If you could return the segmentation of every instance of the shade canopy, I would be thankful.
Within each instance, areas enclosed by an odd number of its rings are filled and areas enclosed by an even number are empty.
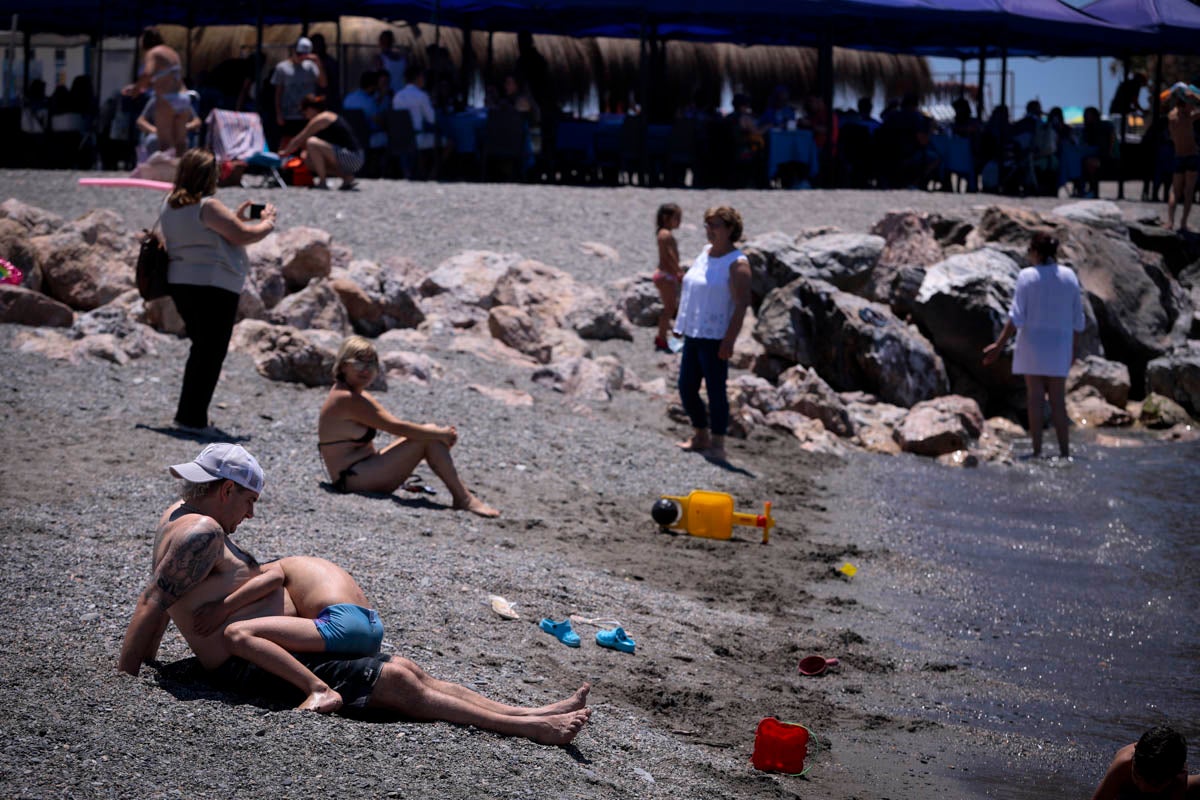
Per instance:
[[[741,0],[734,10],[723,0],[286,0],[5,0],[4,10],[18,15],[22,31],[134,34],[146,24],[177,24],[191,27],[227,24],[270,24],[324,21],[347,15],[437,23],[480,30],[521,31],[579,36],[638,37],[646,33],[667,39],[806,46],[828,44],[865,49],[967,58],[980,55],[1102,55],[1163,52],[1200,53],[1200,9],[1185,0],[891,0]]]

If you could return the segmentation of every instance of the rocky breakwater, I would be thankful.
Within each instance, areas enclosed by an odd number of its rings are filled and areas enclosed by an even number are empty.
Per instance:
[[[1010,440],[1022,434],[1024,394],[1008,360],[986,369],[979,357],[1002,327],[1032,232],[1050,229],[1063,241],[1061,261],[1079,272],[1089,325],[1068,382],[1070,413],[1078,425],[1165,428],[1169,437],[1190,436],[1200,405],[1200,342],[1188,340],[1197,331],[1194,300],[1200,280],[1200,250],[1178,236],[1124,221],[1109,203],[1066,205],[1049,214],[991,206],[976,221],[894,211],[863,235],[827,229],[759,235],[741,244],[753,269],[753,306],[735,350],[729,387],[733,435],[790,435],[805,449],[837,455],[854,448],[889,454],[909,452],[960,465],[1011,458]],[[249,248],[251,272],[241,299],[232,347],[248,354],[266,379],[328,385],[337,345],[352,331],[375,339],[385,370],[376,388],[384,389],[388,380],[437,381],[449,373],[443,359],[464,357],[495,366],[473,389],[494,401],[529,406],[532,386],[546,387],[576,405],[607,403],[619,392],[633,390],[672,413],[671,357],[650,358],[630,345],[636,327],[654,327],[660,303],[648,275],[599,286],[583,284],[561,269],[512,253],[462,251],[429,268],[397,255],[380,263],[356,258],[325,230],[297,228],[278,232]],[[0,254],[24,270],[22,287],[0,287],[0,322],[20,324],[14,346],[62,359],[102,358],[121,364],[153,352],[169,336],[182,336],[182,324],[169,298],[144,303],[132,286],[137,237],[114,212],[98,209],[73,222],[13,200],[0,204]],[[631,365],[648,363],[668,373],[641,382]]]
[[[981,363],[982,350],[1002,329],[1032,234],[1046,230],[1061,239],[1060,262],[1076,270],[1083,290],[1086,326],[1068,382],[1068,411],[1080,427],[1172,426],[1171,437],[1192,436],[1200,382],[1200,342],[1188,340],[1196,332],[1196,287],[1200,280],[1200,248],[1179,236],[1124,219],[1114,204],[1096,201],[1067,204],[1045,214],[1001,206],[987,207],[977,222],[911,212],[891,212],[866,235],[830,231],[762,234],[742,244],[754,271],[755,338],[763,350],[750,366],[764,385],[732,381],[731,397],[755,412],[735,411],[734,418],[791,430],[806,447],[837,451],[829,438],[879,452],[913,452],[961,465],[1008,458],[1025,416],[1023,383],[1011,374],[1011,352],[989,368]],[[819,379],[828,391],[810,389],[804,407],[789,407],[772,394],[796,385],[796,368],[806,369],[805,386]],[[817,435],[795,415],[823,422]],[[828,425],[845,409],[850,426]],[[632,286],[625,306],[638,306]]]

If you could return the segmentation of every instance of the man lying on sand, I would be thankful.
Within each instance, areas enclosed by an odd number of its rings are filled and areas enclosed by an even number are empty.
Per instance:
[[[204,668],[231,691],[267,696],[288,688],[287,682],[232,654],[223,630],[236,621],[272,616],[297,616],[296,605],[283,587],[277,587],[239,609],[213,631],[202,635],[196,627],[196,614],[205,604],[221,601],[261,571],[257,561],[229,538],[241,522],[252,517],[263,483],[263,473],[257,461],[239,445],[216,443],[205,448],[192,464],[173,466],[171,473],[183,479],[182,500],[169,507],[160,520],[155,538],[153,579],[140,596],[124,638],[118,669],[137,676],[141,663],[155,657],[168,622],[173,620]],[[470,725],[547,744],[564,745],[572,741],[591,716],[586,704],[588,683],[560,702],[536,708],[508,706],[488,699],[464,687],[432,678],[409,659],[378,654],[361,658],[323,653],[304,653],[296,659],[340,696],[346,707],[390,710],[418,720],[438,720]]]
[[[1196,800],[1200,797],[1200,775],[1189,776],[1186,771],[1187,746],[1184,737],[1169,727],[1159,726],[1145,732],[1136,744],[1127,745],[1118,751],[1093,796],[1093,800],[1131,800],[1157,798],[1165,800]]]

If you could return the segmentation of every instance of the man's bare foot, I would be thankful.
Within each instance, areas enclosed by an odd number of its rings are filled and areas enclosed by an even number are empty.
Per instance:
[[[302,704],[297,707],[298,710],[314,711],[318,713],[331,713],[341,708],[343,704],[343,699],[339,693],[331,689],[314,692],[308,696]]]
[[[456,500],[453,504],[454,510],[465,510],[482,517],[489,518],[499,517],[501,513],[498,509],[491,507],[474,496],[469,494],[464,500]]]
[[[537,708],[530,709],[526,715],[531,716],[553,716],[578,710],[586,707],[587,698],[591,687],[590,683],[585,683],[566,699]]]
[[[563,746],[569,744],[579,733],[590,718],[591,710],[586,708],[558,715],[529,718],[529,730],[524,736],[540,744]]]

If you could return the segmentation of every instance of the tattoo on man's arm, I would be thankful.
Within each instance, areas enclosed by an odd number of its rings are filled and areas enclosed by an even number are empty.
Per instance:
[[[212,545],[218,534],[212,531],[205,531],[190,534],[167,554],[157,569],[156,585],[163,593],[168,601],[164,606],[164,610],[193,588],[210,570],[215,560]]]

